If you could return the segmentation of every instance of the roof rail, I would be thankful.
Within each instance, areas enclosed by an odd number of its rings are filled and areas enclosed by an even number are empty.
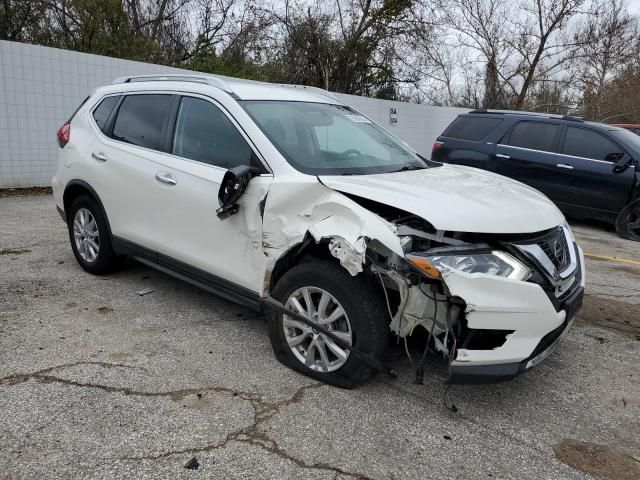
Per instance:
[[[290,84],[280,84],[280,86],[301,89],[305,89],[336,100],[338,98],[331,92],[322,88],[318,87],[302,85]]]
[[[220,89],[228,93],[233,93],[233,91],[225,81],[219,78],[211,76],[203,75],[177,74],[153,74],[151,75],[143,75],[119,77],[114,80],[111,84],[130,83],[152,81],[179,81],[192,82],[211,85]]]
[[[487,109],[474,109],[468,113],[485,114],[500,114],[523,115],[533,115],[550,117],[551,116],[558,116],[558,115],[542,113],[543,112],[533,112],[514,110]]]
[[[499,114],[522,115],[526,115],[560,119],[569,121],[582,122],[586,121],[583,118],[575,116],[556,114],[540,112],[504,110],[478,109],[474,109],[469,112],[475,114]]]
[[[584,123],[585,120],[583,118],[574,116],[565,115],[561,117],[561,119],[571,121],[579,122]]]

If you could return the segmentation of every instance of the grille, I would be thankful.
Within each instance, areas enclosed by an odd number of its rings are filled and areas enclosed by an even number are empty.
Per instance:
[[[537,243],[558,271],[560,272],[566,269],[570,263],[570,253],[566,237],[562,228],[559,228]]]

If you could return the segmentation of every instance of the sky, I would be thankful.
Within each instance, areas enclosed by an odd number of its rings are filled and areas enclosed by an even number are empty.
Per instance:
[[[640,15],[640,0],[627,0],[627,3],[629,7],[630,12],[636,15]]]

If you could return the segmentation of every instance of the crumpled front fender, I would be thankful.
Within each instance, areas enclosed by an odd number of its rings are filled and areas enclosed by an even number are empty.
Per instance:
[[[365,261],[367,242],[374,239],[399,256],[404,256],[401,244],[396,232],[395,226],[361,206],[344,195],[325,186],[314,177],[283,179],[272,184],[267,197],[264,212],[262,234],[262,245],[264,254],[268,259],[261,295],[265,296],[268,292],[272,272],[278,260],[292,248],[301,243],[310,234],[316,242],[329,239],[329,250],[352,275],[356,275],[360,272]]]

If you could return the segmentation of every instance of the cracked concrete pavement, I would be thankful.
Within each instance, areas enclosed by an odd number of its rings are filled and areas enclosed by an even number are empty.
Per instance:
[[[640,266],[587,258],[588,282],[585,310],[563,344],[545,363],[514,381],[500,385],[452,387],[445,400],[458,406],[455,413],[443,406],[445,363],[431,356],[423,386],[414,385],[410,363],[399,354],[393,365],[401,377],[392,381],[379,376],[358,390],[346,391],[320,384],[282,367],[273,357],[262,316],[135,263],[117,274],[97,278],[82,271],[71,254],[66,231],[48,194],[16,198],[0,198],[0,478],[212,478],[407,479],[430,478],[590,478],[588,474],[558,461],[553,450],[561,441],[592,442],[640,459],[640,389],[638,361],[640,342]],[[574,230],[585,252],[640,260],[640,245],[625,241],[600,226],[579,224]],[[197,471],[183,468],[193,456],[199,460]],[[135,292],[149,286],[155,292],[141,297]]]

